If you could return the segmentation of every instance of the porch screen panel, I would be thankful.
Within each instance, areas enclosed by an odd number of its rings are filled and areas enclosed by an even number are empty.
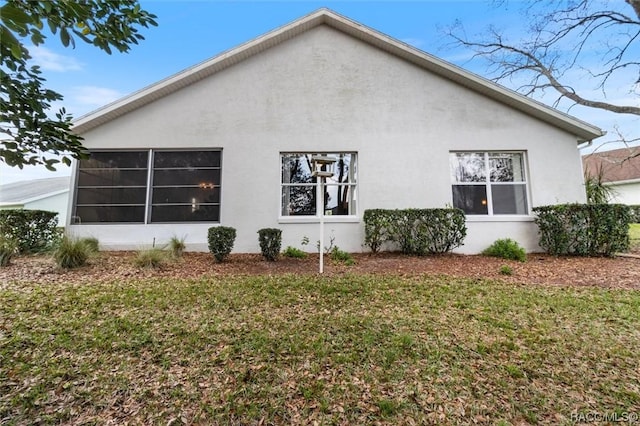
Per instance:
[[[144,223],[146,200],[148,168],[148,151],[125,151],[121,152],[92,152],[88,159],[80,160],[78,167],[78,179],[73,218],[72,223]]]
[[[219,222],[220,214],[221,152],[217,150],[209,151],[155,151],[153,159],[153,171],[150,221],[154,223],[173,222]]]

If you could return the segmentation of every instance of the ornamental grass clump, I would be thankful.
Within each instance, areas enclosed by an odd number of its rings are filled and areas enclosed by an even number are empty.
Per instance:
[[[12,258],[15,254],[18,246],[15,240],[8,238],[0,236],[0,267],[8,266]]]
[[[76,239],[64,236],[56,247],[53,252],[53,258],[58,266],[65,269],[70,269],[80,267],[85,265],[89,257],[93,252],[84,239]]]
[[[185,237],[179,238],[176,235],[169,240],[168,247],[171,256],[175,259],[181,258],[186,247],[185,241]]]
[[[165,262],[166,258],[166,252],[159,248],[152,248],[150,249],[144,249],[137,251],[133,261],[136,266],[142,268],[158,268]]]

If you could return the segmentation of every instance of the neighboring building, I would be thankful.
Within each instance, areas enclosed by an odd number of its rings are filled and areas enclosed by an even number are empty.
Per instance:
[[[640,147],[633,147],[607,151],[597,152],[583,156],[583,167],[586,175],[597,177],[601,175],[603,183],[609,186],[613,191],[611,202],[632,205],[640,205]]]
[[[30,180],[11,183],[0,186],[0,210],[13,209],[42,210],[52,211],[58,213],[58,225],[63,227],[68,220],[68,213],[70,186],[70,178],[68,177],[60,177]]]
[[[329,179],[324,210],[326,237],[335,236],[334,244],[347,251],[364,251],[363,211],[374,208],[433,208],[457,205],[468,213],[468,235],[460,252],[477,253],[499,238],[512,237],[529,250],[539,250],[531,206],[586,201],[578,144],[602,136],[600,129],[512,91],[326,9],[322,9],[82,117],[74,125],[93,157],[75,164],[71,231],[77,235],[99,237],[102,247],[129,249],[184,236],[190,250],[207,250],[207,229],[218,224],[237,228],[235,252],[259,252],[257,230],[270,226],[283,229],[283,246],[299,246],[304,237],[317,240],[319,218],[316,214],[314,181],[308,163],[312,153],[330,154],[338,159],[334,179]]]

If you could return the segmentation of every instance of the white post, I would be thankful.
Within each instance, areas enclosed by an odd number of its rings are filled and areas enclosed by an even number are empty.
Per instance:
[[[323,275],[323,266],[324,244],[324,216],[323,212],[324,208],[324,177],[317,176],[317,213],[319,216],[320,231],[319,242],[319,273]]]

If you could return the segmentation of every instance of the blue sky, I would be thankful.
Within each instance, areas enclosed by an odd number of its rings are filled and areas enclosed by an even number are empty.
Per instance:
[[[335,1],[186,1],[151,0],[142,2],[143,8],[157,15],[159,26],[141,30],[146,39],[127,54],[116,53],[109,55],[79,41],[75,49],[63,47],[56,36],[50,36],[44,44],[30,50],[35,62],[41,66],[49,87],[63,94],[66,99],[55,108],[63,106],[77,118],[104,105],[292,21],[321,7],[327,7],[358,22],[482,75],[487,76],[486,66],[482,62],[469,61],[471,52],[450,47],[451,40],[444,35],[444,30],[458,20],[463,23],[467,35],[479,34],[491,24],[517,34],[525,27],[518,1],[511,1],[506,8],[497,9],[492,1]],[[609,131],[616,122],[623,130],[639,128],[638,118],[619,117],[583,108],[572,108],[569,113]],[[70,169],[60,167],[56,174],[39,167],[27,167],[21,170],[0,165],[1,183],[21,180],[70,174]],[[605,136],[600,143],[612,140],[614,136]],[[544,102],[551,102],[556,98],[549,96]],[[559,109],[566,111],[568,105],[561,105]]]

